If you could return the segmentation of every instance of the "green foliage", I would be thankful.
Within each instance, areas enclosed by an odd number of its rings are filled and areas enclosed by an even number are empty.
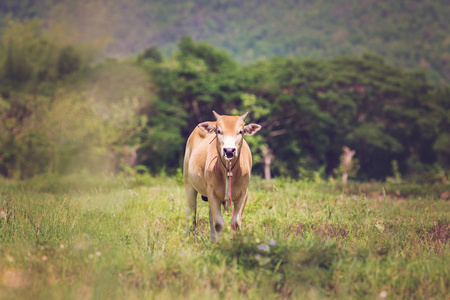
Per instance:
[[[16,178],[26,178],[45,173],[63,174],[87,169],[99,172],[117,172],[129,166],[145,165],[153,175],[163,171],[172,176],[181,165],[186,139],[198,123],[212,119],[211,109],[223,114],[241,114],[249,110],[250,115],[247,121],[262,124],[263,130],[256,135],[246,138],[254,154],[254,173],[261,174],[269,168],[273,175],[304,179],[319,182],[327,176],[333,176],[340,163],[341,146],[346,145],[355,150],[359,168],[354,178],[358,180],[383,179],[393,176],[391,161],[398,161],[396,172],[404,176],[431,178],[442,171],[447,173],[449,166],[447,146],[449,87],[432,86],[421,71],[407,72],[388,65],[383,58],[368,52],[359,57],[338,57],[331,59],[276,57],[241,67],[226,53],[204,42],[196,42],[189,36],[182,37],[174,54],[163,61],[156,47],[151,47],[135,58],[128,60],[107,59],[88,67],[92,53],[85,44],[71,44],[57,32],[64,27],[56,27],[51,31],[44,28],[41,21],[34,20],[25,22],[10,21],[3,29],[0,51],[2,81],[0,85],[0,150],[0,175]]]
[[[96,173],[117,171],[129,145],[134,147],[140,143],[137,135],[143,128],[148,119],[139,111],[150,106],[149,79],[145,71],[130,62],[107,61],[92,68],[87,68],[88,51],[85,44],[72,45],[61,38],[58,34],[44,29],[40,21],[33,20],[22,23],[10,21],[3,31],[0,48],[0,58],[4,58],[4,64],[0,66],[0,73],[3,79],[0,85],[1,100],[0,123],[0,147],[2,154],[0,158],[0,175],[16,178],[26,178],[45,173],[53,173],[60,174],[78,172],[85,170]]]
[[[143,63],[143,67],[147,70],[154,81],[157,88],[157,99],[147,115],[148,122],[147,127],[139,137],[143,142],[141,150],[145,155],[143,163],[149,166],[152,171],[157,171],[166,165],[171,171],[180,166],[184,151],[183,147],[187,137],[199,122],[211,118],[211,110],[214,108],[220,111],[238,101],[238,89],[236,77],[237,66],[228,55],[204,43],[196,43],[189,37],[183,37],[179,43],[179,50],[173,57],[160,64],[151,64]]]
[[[175,177],[176,181],[179,186],[183,186],[184,182],[183,176],[183,172],[181,168],[179,168],[176,170],[176,174]]]
[[[326,173],[330,174],[339,164],[339,157],[342,145],[348,145],[356,151],[360,166],[358,178],[386,178],[392,160],[399,161],[400,171],[405,172],[406,159],[413,153],[419,153],[420,160],[427,164],[435,162],[436,158],[432,146],[442,125],[437,125],[447,122],[445,117],[435,108],[440,107],[447,111],[446,105],[436,103],[449,97],[435,97],[446,90],[433,88],[422,77],[401,71],[385,64],[382,59],[371,54],[367,54],[360,58],[341,57],[329,60],[277,58],[245,67],[246,76],[243,82],[243,88],[251,92],[262,100],[257,102],[267,108],[271,115],[262,120],[265,129],[262,133],[276,158],[283,158],[285,165],[274,163],[280,174],[297,176],[298,166],[307,169],[317,170],[321,165],[326,165]]]
[[[106,156],[105,150],[104,146],[108,144],[108,128],[98,117],[88,104],[77,94],[61,92],[57,94],[48,113],[47,120],[42,122],[43,130],[46,134],[49,142],[53,147],[53,160],[50,167],[55,169],[49,172],[64,173],[72,171],[74,168],[79,170],[85,168],[89,169],[93,171],[97,163],[101,164],[104,161],[102,156]]]
[[[450,144],[450,135],[448,132],[444,132],[439,135],[435,142],[433,146],[433,148],[446,163],[448,163],[448,158],[450,154],[449,150]]]
[[[138,59],[142,61],[142,60],[149,59],[153,60],[154,62],[159,63],[163,61],[163,59],[162,55],[159,51],[156,46],[153,46],[146,48],[143,53],[138,56]]]
[[[399,183],[402,181],[401,174],[399,171],[399,169],[398,164],[396,160],[393,160],[392,163],[392,169],[393,177],[391,178],[387,178],[387,181],[389,181],[389,180],[394,182]]]
[[[79,70],[81,66],[80,65],[81,61],[80,57],[76,52],[72,46],[66,46],[60,50],[57,63],[57,68],[59,76],[61,77],[77,71]]]
[[[42,38],[42,23],[36,20],[24,23],[9,21],[7,27],[3,28],[1,39],[0,55],[3,59],[2,63],[3,67],[2,78],[5,83],[15,86],[19,86],[38,80],[45,80],[47,76],[52,76],[51,73],[54,73],[54,66],[55,62],[52,56],[56,48],[48,41]]]

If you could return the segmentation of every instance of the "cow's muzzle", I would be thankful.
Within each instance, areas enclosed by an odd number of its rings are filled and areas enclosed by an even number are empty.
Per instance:
[[[233,158],[236,153],[236,148],[223,148],[223,154],[225,158],[229,159]]]

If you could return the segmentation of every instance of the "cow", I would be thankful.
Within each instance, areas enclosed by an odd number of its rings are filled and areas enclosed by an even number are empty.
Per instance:
[[[247,112],[241,116],[220,115],[214,111],[215,122],[208,121],[198,124],[189,137],[186,144],[183,173],[184,183],[187,199],[187,207],[186,211],[187,217],[186,236],[189,237],[190,231],[196,227],[197,197],[199,192],[203,200],[209,202],[209,218],[211,234],[211,243],[220,240],[224,224],[221,212],[221,205],[228,211],[230,204],[230,190],[234,209],[232,215],[231,226],[236,230],[241,227],[242,214],[248,197],[248,187],[251,175],[252,159],[250,148],[244,139],[244,135],[253,135],[261,129],[261,125],[255,124],[245,125],[245,120],[249,112]]]

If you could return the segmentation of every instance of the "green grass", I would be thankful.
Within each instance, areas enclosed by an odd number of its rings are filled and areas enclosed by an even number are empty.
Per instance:
[[[446,299],[450,291],[449,245],[450,229],[450,200],[440,199],[441,192],[449,189],[448,185],[422,186],[422,193],[418,186],[380,184],[353,184],[346,188],[332,185],[281,180],[265,181],[255,178],[251,182],[249,199],[244,215],[243,230],[234,236],[230,227],[230,213],[225,213],[226,226],[221,242],[213,246],[209,242],[208,205],[199,199],[199,225],[189,241],[185,242],[185,191],[175,178],[140,176],[132,178],[100,178],[78,177],[60,179],[55,177],[17,183],[0,181],[0,299],[178,299],[301,298],[378,299],[382,294],[388,299]]]

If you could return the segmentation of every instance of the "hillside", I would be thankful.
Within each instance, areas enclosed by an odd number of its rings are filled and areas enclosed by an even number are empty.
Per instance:
[[[267,59],[274,55],[298,57],[326,58],[344,55],[357,55],[369,51],[384,56],[389,64],[405,69],[424,68],[432,82],[441,84],[450,83],[450,3],[446,1],[425,0],[402,1],[346,0],[336,4],[326,0],[312,1],[303,0],[283,2],[273,0],[223,1],[194,1],[130,0],[125,3],[117,1],[23,0],[3,0],[0,4],[0,16],[3,21],[7,15],[20,19],[37,17],[45,20],[47,28],[66,32],[76,40],[98,40],[104,46],[104,56],[126,57],[140,52],[148,46],[155,45],[166,55],[172,54],[180,37],[189,34],[195,41],[204,41],[218,48],[226,50],[239,63],[244,64]]]

